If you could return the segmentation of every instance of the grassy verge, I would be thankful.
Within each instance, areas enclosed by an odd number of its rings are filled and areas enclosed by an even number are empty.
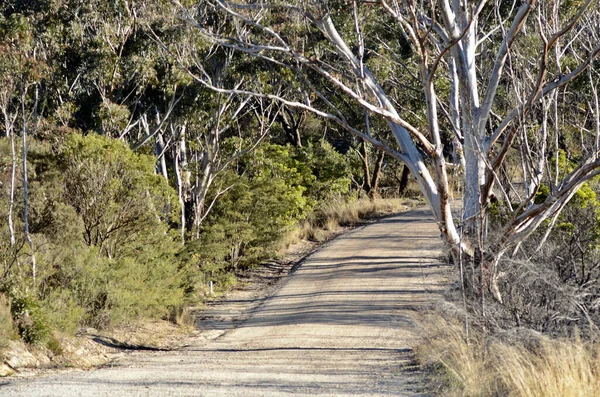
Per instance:
[[[599,395],[600,387],[600,347],[576,338],[570,339],[554,339],[531,332],[513,332],[509,334],[492,336],[482,332],[471,331],[467,340],[463,326],[458,320],[452,319],[448,320],[438,315],[430,315],[423,321],[423,338],[417,350],[418,360],[434,373],[434,382],[437,394],[445,396],[506,396],[547,397],[594,397]]]
[[[362,198],[357,200],[349,202],[339,201],[327,203],[314,210],[308,218],[301,222],[286,235],[283,240],[283,248],[285,249],[301,240],[306,240],[318,242],[324,241],[344,227],[354,226],[365,220],[376,218],[400,212],[416,205],[418,201],[409,199],[399,198],[392,198],[371,200],[367,198]]]

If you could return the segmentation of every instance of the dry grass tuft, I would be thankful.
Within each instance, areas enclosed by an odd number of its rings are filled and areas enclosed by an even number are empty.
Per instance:
[[[529,350],[519,345],[494,344],[492,348],[494,354],[497,358],[495,362],[496,366],[495,370],[505,384],[509,386],[510,395],[533,397],[541,396],[554,397],[597,397],[600,393],[600,348],[578,340],[552,340],[545,337],[541,342],[539,348],[534,351]]]
[[[421,333],[422,339],[416,350],[418,360],[427,368],[431,369],[436,375],[435,383],[445,396],[494,396],[489,387],[494,383],[493,375],[487,369],[485,350],[481,344],[479,338],[471,338],[470,342],[465,339],[462,324],[457,320],[447,320],[440,316],[432,315],[426,317],[422,322],[421,326],[423,329]]]
[[[16,333],[13,321],[11,314],[11,304],[10,299],[6,297],[3,293],[0,293],[0,348],[6,347],[8,345],[8,341],[14,339],[18,337]]]
[[[440,394],[446,396],[503,396],[536,397],[595,397],[599,395],[600,387],[600,347],[585,342],[578,338],[557,340],[538,335],[534,343],[523,338],[516,341],[503,341],[478,333],[472,333],[469,341],[465,340],[462,324],[454,320],[449,320],[433,315],[424,320],[423,339],[417,349],[417,355],[420,362],[429,368],[435,370]]]
[[[189,307],[182,307],[175,310],[174,317],[174,323],[179,326],[184,330],[191,331],[195,326],[195,319],[192,315],[192,309]]]
[[[318,208],[304,221],[287,233],[283,240],[283,249],[302,240],[306,240],[320,242],[324,241],[343,227],[350,226],[354,226],[366,219],[384,216],[399,212],[408,208],[414,203],[407,199],[400,199],[396,198],[371,200],[366,198],[362,198],[355,201],[349,202],[338,201],[324,204]]]

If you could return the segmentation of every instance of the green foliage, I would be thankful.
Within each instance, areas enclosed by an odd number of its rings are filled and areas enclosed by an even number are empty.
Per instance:
[[[535,196],[534,200],[535,204],[539,204],[543,203],[550,194],[550,187],[544,184],[541,184]]]
[[[59,157],[59,162],[64,169],[65,191],[65,201],[77,211],[83,221],[85,239],[87,244],[96,246],[103,250],[110,256],[114,256],[119,245],[138,236],[147,229],[155,227],[162,222],[171,220],[174,215],[173,211],[176,207],[176,197],[163,178],[154,174],[155,159],[149,156],[134,154],[120,141],[92,134],[85,137],[73,135],[68,139]]]
[[[144,241],[136,241],[133,245],[139,257],[132,254],[111,258],[99,256],[96,248],[82,249],[79,257],[70,262],[64,262],[60,270],[53,274],[47,281],[52,287],[53,293],[45,298],[49,306],[61,311],[66,316],[70,318],[78,317],[78,324],[102,328],[114,324],[130,321],[139,318],[160,318],[166,316],[170,310],[183,302],[184,292],[181,286],[182,282],[178,264],[174,257],[174,241],[168,237],[157,235]],[[62,324],[56,324],[64,330],[69,331],[70,320]],[[157,237],[163,238],[165,242],[156,241]],[[167,252],[160,252],[163,247]]]
[[[37,265],[37,280],[33,283],[30,265],[19,258],[33,254],[26,251],[27,245],[19,249],[2,245],[4,260],[2,288],[12,299],[12,317],[22,339],[29,343],[52,343],[51,331],[56,330],[73,334],[80,326],[105,327],[139,318],[166,318],[171,311],[193,298],[189,286],[195,283],[188,263],[178,256],[181,249],[180,237],[169,230],[176,195],[164,179],[154,174],[154,158],[135,154],[121,142],[96,135],[71,135],[53,152],[48,144],[32,141],[30,145],[30,221]],[[0,158],[6,158],[8,147],[3,140],[0,144]],[[0,230],[5,234],[7,228],[4,217],[0,222]],[[15,214],[19,214],[22,202],[16,201]],[[2,198],[8,193],[3,184]],[[18,222],[19,241],[23,240]],[[22,182],[17,181],[18,191]]]
[[[46,314],[43,307],[38,299],[30,294],[13,289],[12,291],[7,291],[12,300],[11,313],[20,336],[26,342],[32,344],[44,344],[48,339],[50,331]]]
[[[210,199],[218,198],[210,214],[204,223],[198,240],[188,242],[186,251],[191,255],[205,281],[214,280],[221,289],[231,282],[231,273],[252,266],[274,255],[279,247],[279,243],[287,231],[300,220],[306,218],[316,204],[341,197],[347,194],[350,182],[346,157],[336,152],[330,144],[323,140],[316,143],[309,143],[302,148],[270,144],[261,145],[250,155],[239,160],[235,167],[223,173]],[[225,147],[238,145],[237,139],[225,141]]]
[[[303,148],[297,148],[297,153],[295,158],[305,166],[309,168],[314,177],[307,185],[307,196],[314,202],[327,201],[344,196],[348,193],[351,182],[349,175],[350,171],[347,157],[336,151],[331,144],[324,140],[321,140],[316,143],[309,142],[307,146]]]
[[[305,216],[310,209],[310,202],[304,195],[306,189],[304,185],[313,181],[315,177],[311,174],[309,169],[290,155],[289,148],[277,145],[264,145],[256,150],[248,159],[243,160],[239,166],[243,171],[241,175],[232,171],[226,172],[218,189],[228,188],[227,192],[220,197],[203,228],[199,241],[192,246],[201,254],[201,268],[210,264],[219,264],[226,270],[232,270],[248,267],[273,254],[274,248],[284,232],[298,220]]]

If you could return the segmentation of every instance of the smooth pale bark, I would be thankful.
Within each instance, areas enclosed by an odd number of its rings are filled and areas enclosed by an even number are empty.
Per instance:
[[[13,211],[14,203],[15,189],[16,163],[17,159],[16,158],[15,146],[14,133],[10,133],[11,151],[11,171],[9,200],[8,219],[8,224],[10,236],[10,245],[12,248],[15,244],[15,235],[13,219]]]
[[[595,133],[596,137],[595,138],[595,144],[594,151],[600,151],[600,102],[598,96],[598,82],[593,79],[591,68],[589,74],[590,86],[593,96],[594,109]]]
[[[407,160],[405,163],[410,169],[433,212],[436,219],[440,225],[440,228],[450,242],[458,246],[460,242],[460,238],[454,224],[450,208],[447,201],[447,181],[441,181],[446,197],[440,197],[437,186],[430,174],[407,129],[392,121],[388,121],[388,125],[400,147],[401,151]],[[319,23],[320,28],[341,54],[353,64],[355,72],[362,78],[364,83],[378,99],[380,106],[388,112],[394,118],[401,119],[395,107],[383,89],[378,84],[368,68],[361,64],[339,34],[330,17],[326,15]],[[436,168],[440,173],[445,175],[445,164],[440,148],[435,148],[440,150],[437,157]]]
[[[197,176],[197,182],[193,190],[194,212],[193,216],[194,218],[194,228],[196,237],[198,239],[201,225],[207,214],[206,207],[206,200],[209,190],[213,183],[215,177],[214,166],[215,159],[209,158],[209,153],[205,152],[202,154],[201,167]]]
[[[155,154],[158,159],[157,167],[160,174],[168,181],[168,173],[165,155],[165,145],[164,138],[162,133],[157,133],[155,140]]]
[[[518,63],[509,63],[513,44],[523,32],[532,11],[547,5],[533,0],[519,2],[509,16],[501,16],[497,8],[497,21],[485,27],[489,32],[483,32],[478,24],[492,21],[487,14],[483,19],[480,14],[488,2],[484,0],[474,2],[439,0],[430,3],[436,14],[420,3],[383,0],[378,4],[398,22],[399,28],[412,44],[414,58],[419,65],[422,92],[427,104],[427,132],[420,131],[402,118],[402,104],[396,105],[362,60],[364,40],[357,10],[360,3],[354,2],[354,42],[358,43],[357,55],[337,30],[328,12],[326,2],[292,4],[244,2],[240,4],[208,1],[214,11],[221,12],[240,26],[232,37],[221,35],[214,30],[208,30],[190,18],[191,23],[217,45],[223,46],[299,72],[310,70],[368,113],[382,116],[400,147],[398,151],[387,148],[367,133],[360,132],[344,118],[341,111],[321,92],[309,83],[306,88],[322,102],[316,105],[309,100],[295,101],[273,94],[235,88],[231,89],[217,87],[195,75],[196,80],[217,92],[275,100],[285,105],[312,112],[336,123],[343,128],[374,144],[403,161],[414,176],[437,221],[442,232],[451,247],[472,255],[473,251],[461,241],[451,214],[448,193],[448,168],[443,155],[445,142],[441,141],[439,107],[434,81],[442,75],[439,69],[447,68],[444,74],[450,84],[448,115],[455,137],[455,151],[463,139],[464,171],[463,187],[465,192],[463,206],[467,230],[477,231],[485,221],[488,200],[507,159],[522,131],[522,124],[547,96],[554,95],[589,67],[600,51],[597,39],[580,59],[580,63],[565,74],[556,74],[551,82],[547,77],[549,54],[574,27],[594,1],[586,0],[564,26],[559,19],[538,21],[537,32],[543,44],[537,60],[537,70],[512,71]],[[527,207],[527,199],[516,209],[509,205],[513,214],[492,250],[500,254],[506,251],[502,244],[519,244],[547,219],[559,213],[582,183],[597,174],[596,154],[560,181],[557,172],[555,188],[545,202]],[[266,25],[264,16],[272,9],[281,9],[300,16],[320,30],[329,46],[325,51],[336,52],[342,60],[334,64],[324,58],[315,61],[306,56],[304,47],[296,49],[274,27]],[[497,98],[503,79],[519,76],[523,96],[514,106]],[[543,152],[526,155],[536,161],[531,187],[539,186],[541,169],[547,168],[548,148],[540,139],[533,150]],[[490,37],[497,37],[500,32],[501,40],[498,47],[491,45],[479,53],[479,45]],[[593,30],[591,26],[579,26],[567,46],[575,50],[574,42],[581,31]],[[478,76],[478,70],[484,70],[491,50],[494,60],[485,76]],[[493,114],[495,103],[499,103],[500,115]],[[434,168],[428,171],[423,155]],[[506,69],[512,70],[508,77]]]
[[[25,103],[27,91],[22,89],[20,100],[21,104],[21,118],[22,126],[21,130],[22,136],[22,155],[23,187],[23,211],[24,233],[25,239],[31,251],[33,288],[37,288],[37,272],[36,259],[33,241],[32,241],[29,228],[29,190],[27,171],[27,127],[29,120],[26,114],[25,107]],[[35,97],[34,112],[37,105],[37,88],[36,86]]]
[[[463,173],[466,169],[466,161],[464,155],[464,148],[462,142],[461,142],[464,138],[461,127],[460,104],[459,94],[460,90],[458,77],[456,69],[456,60],[450,56],[448,61],[450,80],[449,105],[450,109],[449,114],[454,136],[453,143],[453,160],[455,165],[459,165]]]
[[[485,131],[477,128],[475,116],[479,108],[479,93],[477,88],[476,51],[477,36],[475,31],[478,22],[474,21],[467,26],[467,20],[462,9],[455,9],[451,10],[444,6],[443,19],[451,38],[456,39],[464,29],[465,33],[460,41],[449,50],[452,61],[450,72],[450,83],[459,94],[453,93],[458,100],[459,105],[454,104],[455,112],[460,114],[460,124],[464,141],[463,150],[465,169],[463,207],[465,221],[474,228],[476,219],[480,215],[481,203],[481,188],[484,182],[486,169],[484,159],[482,154]]]
[[[11,164],[9,192],[9,202],[7,220],[9,231],[9,236],[10,246],[13,247],[16,242],[14,224],[13,214],[15,198],[16,179],[17,159],[15,143],[15,123],[18,117],[18,111],[10,112],[10,106],[13,92],[16,88],[12,86],[7,86],[4,90],[0,91],[0,109],[4,122],[4,128],[6,137],[10,139],[11,155]]]
[[[18,114],[11,115],[7,108],[9,104],[3,103],[2,112],[4,120],[6,136],[10,139],[11,155],[11,164],[9,194],[9,202],[7,218],[9,232],[10,246],[13,247],[16,243],[14,226],[13,215],[13,211],[14,207],[16,174],[17,164],[14,130],[14,123]]]
[[[186,137],[185,130],[185,126],[182,126],[179,131],[180,136],[174,148],[173,164],[176,181],[177,192],[180,205],[180,224],[179,226],[182,239],[184,238],[186,229],[185,202],[186,186],[185,169],[187,161],[186,160],[186,148],[185,141]]]

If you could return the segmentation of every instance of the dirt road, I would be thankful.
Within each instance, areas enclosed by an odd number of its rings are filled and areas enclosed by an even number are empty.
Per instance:
[[[408,369],[415,330],[412,321],[417,310],[436,299],[443,288],[443,272],[439,266],[439,231],[427,211],[411,211],[354,230],[335,239],[304,260],[294,273],[281,281],[273,295],[262,302],[245,321],[237,323],[234,329],[206,329],[186,347],[177,351],[133,353],[122,358],[105,368],[91,371],[75,371],[32,378],[0,381],[0,396],[6,396],[198,396],[362,395],[367,396],[425,396],[421,373]]]

